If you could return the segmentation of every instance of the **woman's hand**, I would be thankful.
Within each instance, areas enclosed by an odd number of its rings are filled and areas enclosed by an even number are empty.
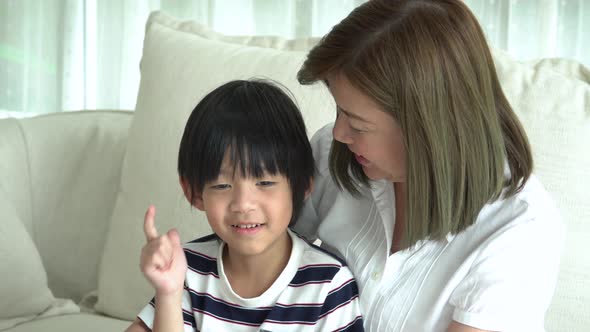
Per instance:
[[[142,249],[140,264],[141,271],[154,288],[156,292],[156,297],[181,296],[184,288],[184,282],[187,269],[187,264],[185,255],[176,229],[172,229],[160,236],[155,226],[155,206],[150,206],[146,212],[144,220],[144,231],[146,238],[146,243]]]

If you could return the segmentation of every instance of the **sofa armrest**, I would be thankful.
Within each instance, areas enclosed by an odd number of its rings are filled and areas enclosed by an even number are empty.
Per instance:
[[[32,236],[32,224],[31,201],[30,180],[28,169],[29,164],[27,150],[25,146],[25,140],[19,120],[12,118],[0,119],[0,188],[6,192],[9,200],[9,204],[13,206],[19,218],[23,223]]]
[[[19,120],[29,165],[19,165],[30,179],[31,234],[40,253],[47,273],[49,286],[57,297],[69,298],[78,301],[86,293],[97,288],[97,277],[106,234],[119,185],[120,173],[125,152],[128,131],[134,112],[124,111],[82,111],[56,113]]]

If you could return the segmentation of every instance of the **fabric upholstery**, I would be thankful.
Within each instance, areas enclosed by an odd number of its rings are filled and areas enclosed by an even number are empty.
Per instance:
[[[70,298],[77,302],[87,293],[97,288],[99,264],[119,181],[121,163],[125,149],[125,141],[131,118],[122,111],[112,112],[107,111],[93,112],[86,111],[59,113],[19,120],[21,126],[29,161],[31,194],[30,205],[32,216],[32,234],[45,265],[50,287],[57,297]]]
[[[10,201],[16,212],[15,212],[31,235],[32,233],[32,215],[30,198],[32,189],[31,187],[29,167],[29,157],[24,138],[20,121],[16,119],[9,118],[0,121],[0,161],[0,187],[4,187],[9,197],[5,197]],[[4,216],[3,211],[0,211],[0,216]]]
[[[11,327],[17,324],[34,319],[38,315],[51,311],[52,315],[76,312],[77,308],[71,301],[63,307],[59,308],[59,302],[54,297],[47,284],[47,277],[39,253],[28,232],[18,216],[4,189],[0,185],[0,212],[2,216],[0,224],[0,261],[3,267],[0,271],[0,295],[0,331]]]
[[[534,171],[557,203],[567,228],[566,241],[561,263],[559,280],[552,304],[548,312],[546,324],[547,331],[574,331],[581,326],[590,326],[590,256],[583,254],[589,250],[590,236],[590,203],[587,192],[590,187],[590,154],[587,147],[590,140],[590,77],[586,68],[571,61],[544,60],[533,62],[521,63],[500,52],[496,52],[495,60],[504,91],[522,122],[528,135],[532,147],[535,164]]]
[[[21,325],[7,331],[8,332],[37,332],[41,331],[62,332],[76,332],[80,331],[91,332],[120,332],[125,330],[130,325],[130,321],[121,320],[98,315],[82,313],[80,314],[66,315],[55,317],[39,319],[32,322]]]

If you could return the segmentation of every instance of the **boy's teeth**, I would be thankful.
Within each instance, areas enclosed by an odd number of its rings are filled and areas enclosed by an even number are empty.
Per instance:
[[[241,229],[252,228],[257,227],[260,225],[258,224],[252,224],[250,225],[236,225],[233,227],[243,228]]]

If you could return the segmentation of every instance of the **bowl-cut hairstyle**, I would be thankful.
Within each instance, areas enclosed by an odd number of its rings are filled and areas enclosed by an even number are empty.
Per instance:
[[[290,226],[294,223],[302,207],[306,191],[310,188],[315,169],[313,156],[302,115],[287,89],[274,81],[259,79],[231,81],[215,89],[204,97],[196,106],[189,117],[180,144],[178,160],[178,174],[188,186],[187,194],[189,201],[194,202],[197,194],[202,193],[205,184],[219,177],[224,157],[226,153],[235,172],[239,172],[244,177],[260,177],[266,172],[273,175],[280,174],[287,178],[292,194],[293,213]]]

